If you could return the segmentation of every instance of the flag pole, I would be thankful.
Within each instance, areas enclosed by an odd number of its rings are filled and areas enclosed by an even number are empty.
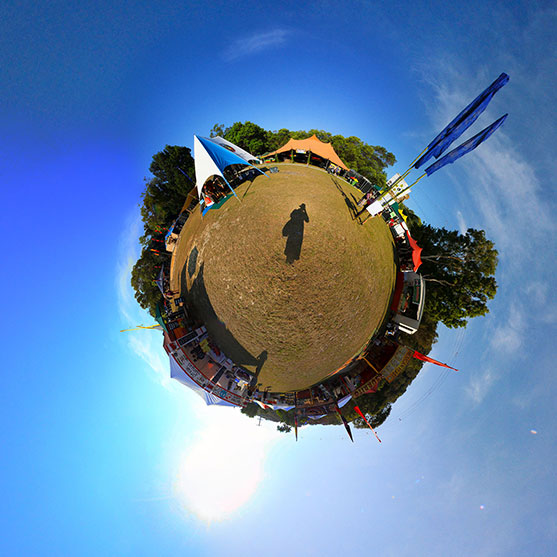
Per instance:
[[[401,195],[405,192],[410,189],[416,184],[424,177],[428,174],[426,173],[423,174],[423,175],[419,177],[416,181],[400,192],[399,195]]]
[[[428,148],[427,146],[412,162],[409,166],[408,170],[402,175],[398,177],[392,185],[384,192],[377,198],[379,199],[383,198],[387,193],[388,193],[402,180],[410,173],[413,168],[413,166],[419,159],[423,154],[427,152]]]
[[[399,197],[405,192],[412,188],[415,185],[424,177],[428,174],[424,173],[423,175],[419,177],[416,181],[409,186],[402,190],[398,195]],[[362,226],[368,219],[372,217],[371,213],[361,222]]]
[[[374,434],[378,441],[381,443],[381,440],[365,416],[356,404],[353,409],[356,411],[369,427]]]
[[[377,369],[369,362],[365,356],[362,357],[362,358],[372,369],[374,371],[377,373],[379,373]]]
[[[378,196],[377,200],[384,198],[389,192],[393,190],[396,185],[402,180],[411,172],[412,168],[411,166],[405,173],[397,178],[394,183]]]
[[[418,161],[421,156],[427,152],[428,148],[427,146],[414,160],[410,165],[410,168],[412,168],[414,164]]]
[[[241,202],[241,200],[236,193],[226,178],[222,175],[222,177],[236,198],[237,200]]]

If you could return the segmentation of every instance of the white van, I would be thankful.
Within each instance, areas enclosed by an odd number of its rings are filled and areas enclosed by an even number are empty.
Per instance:
[[[422,317],[425,300],[425,282],[423,278],[420,274],[413,272],[404,272],[404,281],[399,303],[393,320],[401,331],[408,334],[413,334],[418,330]]]

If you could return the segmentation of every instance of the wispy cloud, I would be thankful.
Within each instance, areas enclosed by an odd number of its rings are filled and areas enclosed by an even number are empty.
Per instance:
[[[487,368],[478,375],[472,377],[470,383],[466,389],[467,393],[476,404],[480,404],[483,400],[492,386],[498,378],[498,374],[491,368]]]
[[[457,219],[458,223],[459,231],[461,234],[465,234],[468,228],[466,222],[462,213],[459,209],[457,212]]]
[[[524,311],[514,304],[509,307],[508,315],[500,319],[501,324],[495,327],[491,337],[490,343],[492,347],[508,354],[515,352],[521,347],[523,340],[523,336],[526,329],[525,325],[526,321]]]
[[[461,140],[471,136],[506,112],[510,113],[509,119],[503,128],[476,150],[452,167],[446,169],[446,181],[453,181],[455,194],[461,201],[456,217],[461,232],[467,225],[486,229],[486,236],[494,241],[499,254],[499,265],[497,276],[499,287],[498,296],[491,315],[494,326],[488,330],[490,351],[483,357],[484,370],[472,377],[467,393],[478,405],[511,365],[519,350],[525,349],[532,327],[546,315],[551,319],[555,313],[545,302],[550,267],[555,267],[548,253],[548,244],[557,232],[557,227],[552,216],[551,204],[547,202],[547,185],[541,182],[534,162],[525,158],[520,132],[522,124],[513,120],[513,98],[519,97],[518,90],[510,91],[514,85],[511,74],[511,83],[494,100],[480,120]],[[480,68],[474,76],[457,70],[458,62],[446,60],[437,64],[436,71],[428,71],[424,78],[433,97],[425,106],[431,107],[432,129],[427,133],[432,136],[452,119],[461,109],[496,77]],[[537,300],[543,300],[543,311]]]
[[[257,33],[250,36],[244,37],[237,40],[227,47],[223,54],[223,58],[227,61],[234,61],[247,56],[253,55],[272,48],[278,47],[284,44],[291,33],[289,30],[279,28],[271,31],[261,33]]]
[[[473,153],[459,161],[459,167],[466,175],[466,201],[475,205],[489,234],[495,241],[502,257],[507,258],[511,264],[521,264],[521,259],[530,256],[532,247],[555,232],[557,228],[542,194],[542,186],[536,175],[536,168],[523,158],[520,150],[506,134],[504,127]],[[439,73],[445,77],[438,81],[431,77],[429,82],[435,96],[435,113],[431,115],[436,128],[440,128],[453,118],[490,80],[482,77],[472,87],[450,66]],[[504,111],[501,107],[495,115],[489,113],[481,117],[484,123],[492,121]],[[467,132],[467,136],[478,132],[479,125]]]
[[[131,327],[141,324],[146,325],[154,323],[152,317],[145,311],[140,308],[135,300],[130,282],[132,268],[139,255],[139,247],[138,240],[141,228],[141,219],[139,214],[128,217],[127,223],[120,239],[119,250],[119,258],[116,271],[116,282],[119,311],[123,319],[123,327]],[[144,360],[155,373],[156,378],[163,386],[168,387],[170,381],[168,369],[168,359],[162,348],[162,340],[160,331],[139,330],[125,333],[126,342],[131,351]]]

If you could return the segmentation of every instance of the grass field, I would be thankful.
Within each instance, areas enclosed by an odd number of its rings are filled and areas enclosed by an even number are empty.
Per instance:
[[[294,164],[279,164],[279,173],[258,177],[239,186],[236,191],[241,201],[231,197],[220,209],[209,211],[203,218],[196,209],[182,230],[172,263],[171,284],[190,300],[198,317],[205,323],[210,334],[226,355],[240,365],[259,374],[258,383],[275,391],[288,391],[304,389],[320,381],[354,355],[384,321],[394,285],[395,273],[392,236],[382,218],[371,219],[362,227],[352,220],[355,203],[361,194],[342,180],[313,167]]]

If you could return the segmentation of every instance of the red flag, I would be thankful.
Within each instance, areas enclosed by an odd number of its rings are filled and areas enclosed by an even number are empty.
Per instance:
[[[459,370],[446,364],[440,362],[434,359],[422,354],[417,351],[414,351],[413,357],[422,361],[428,362],[457,371]]]
[[[298,420],[296,415],[295,418],[295,433],[296,443],[298,439]]]
[[[365,416],[361,411],[358,406],[354,406],[354,410],[363,418],[366,423],[372,431],[376,437],[379,442],[381,443],[381,441],[372,427],[368,421]]]
[[[412,238],[409,231],[406,231],[407,237],[412,250],[412,259],[414,266],[414,272],[417,272],[418,268],[420,267],[422,263],[421,256],[422,248],[418,246],[417,242]]]

